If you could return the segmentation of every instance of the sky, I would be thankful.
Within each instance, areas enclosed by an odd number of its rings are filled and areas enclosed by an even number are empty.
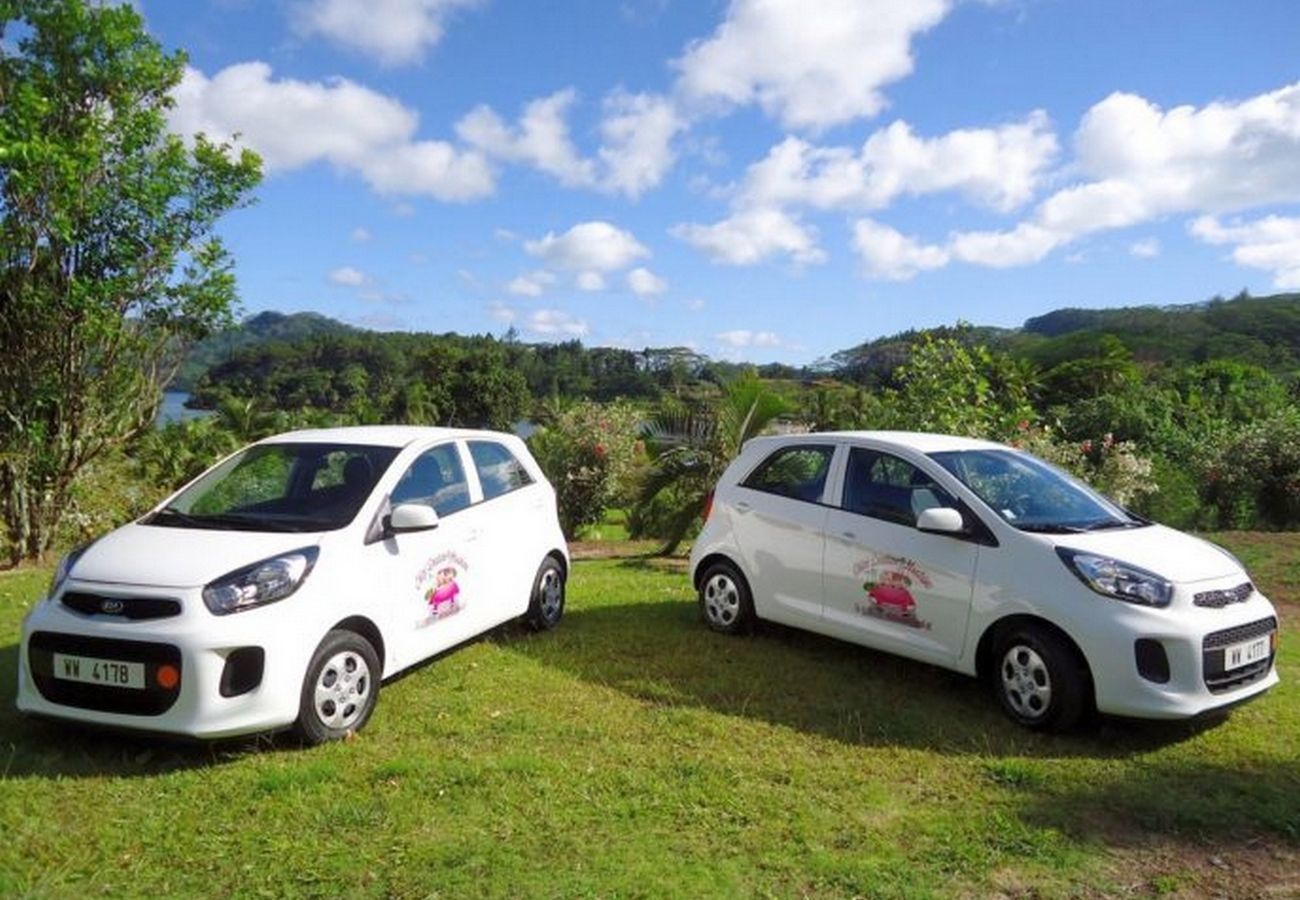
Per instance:
[[[512,326],[522,339],[626,347],[686,346],[719,359],[808,363],[875,337],[959,320],[1012,327],[1054,308],[1189,303],[1220,295],[1300,290],[1300,5],[1293,0],[298,0],[137,0],[149,30],[167,47],[186,50],[189,64],[170,119],[174,131],[238,141],[262,154],[266,173],[255,204],[224,219],[220,230],[235,255],[243,312],[311,310],[372,329],[501,334]]]

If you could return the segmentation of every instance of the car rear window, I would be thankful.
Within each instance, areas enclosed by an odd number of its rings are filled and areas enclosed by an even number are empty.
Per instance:
[[[796,445],[781,448],[770,455],[741,483],[743,487],[809,502],[820,502],[834,449],[832,445]]]
[[[533,479],[524,466],[507,448],[498,443],[482,441],[471,441],[468,446],[479,477],[485,500],[500,496],[531,484]]]

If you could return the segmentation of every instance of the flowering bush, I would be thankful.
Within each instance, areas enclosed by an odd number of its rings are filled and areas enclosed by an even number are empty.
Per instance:
[[[642,418],[631,405],[619,402],[604,405],[584,400],[558,413],[550,424],[536,431],[529,440],[530,448],[557,492],[560,522],[566,537],[573,538],[580,526],[600,522],[606,506],[627,503],[636,460],[644,452],[639,437]]]

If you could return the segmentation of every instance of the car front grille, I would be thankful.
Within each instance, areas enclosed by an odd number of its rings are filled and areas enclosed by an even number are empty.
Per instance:
[[[98,638],[41,631],[31,634],[28,646],[28,660],[32,679],[43,697],[56,704],[78,708],[140,716],[160,715],[170,709],[179,696],[183,681],[182,656],[179,648],[168,644]],[[53,655],[57,653],[118,662],[143,664],[145,687],[141,689],[82,683],[55,677]],[[157,670],[164,665],[174,666],[181,675],[171,689],[160,687]]]
[[[1211,693],[1222,693],[1251,683],[1266,676],[1273,664],[1277,644],[1274,637],[1268,657],[1245,666],[1228,671],[1224,670],[1223,649],[1237,643],[1272,634],[1277,631],[1277,620],[1273,616],[1250,623],[1211,633],[1203,639],[1202,657],[1204,682]]]
[[[1200,592],[1194,595],[1193,602],[1196,606],[1210,608],[1222,608],[1235,603],[1246,602],[1254,592],[1254,586],[1250,581],[1232,588]]]
[[[134,597],[120,597],[83,592],[69,591],[64,593],[61,601],[64,606],[82,615],[101,615],[130,620],[145,620],[172,617],[181,614],[181,601],[170,598]]]

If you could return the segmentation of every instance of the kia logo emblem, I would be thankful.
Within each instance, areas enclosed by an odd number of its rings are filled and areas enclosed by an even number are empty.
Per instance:
[[[125,605],[122,600],[114,599],[104,599],[101,603],[101,612],[110,615],[116,615],[122,613]]]

